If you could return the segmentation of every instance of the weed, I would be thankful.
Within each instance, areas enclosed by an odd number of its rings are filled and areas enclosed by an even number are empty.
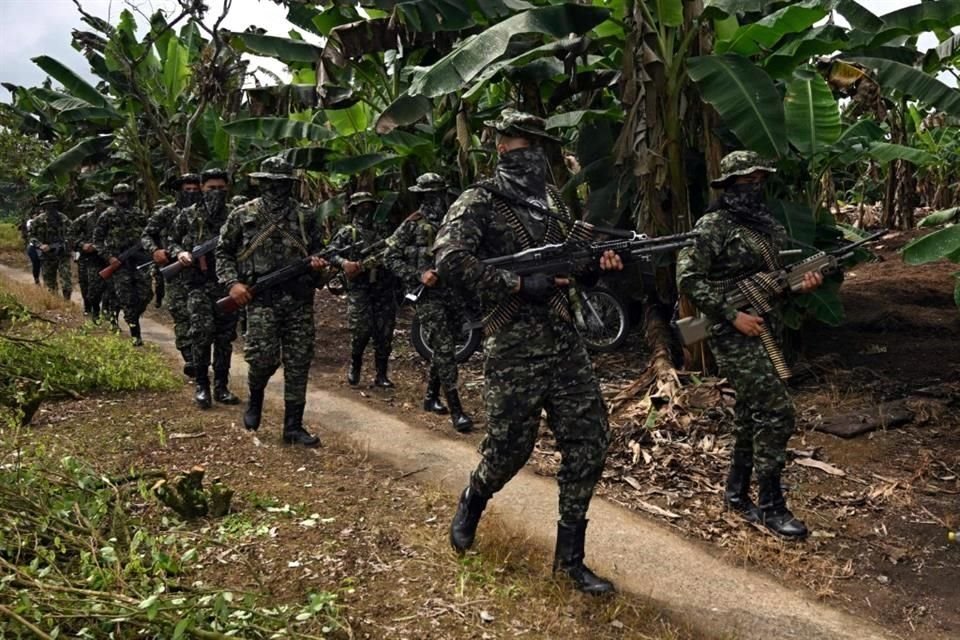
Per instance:
[[[12,223],[0,222],[0,249],[5,251],[12,250],[18,251],[23,250],[24,243],[20,233],[16,225]]]

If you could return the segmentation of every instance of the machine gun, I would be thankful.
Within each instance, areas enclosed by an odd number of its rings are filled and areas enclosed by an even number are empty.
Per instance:
[[[42,243],[33,243],[33,244],[41,254],[52,256],[62,256],[66,251],[66,243],[62,242],[55,243],[47,243],[48,250],[44,251],[40,250]]]
[[[735,282],[726,293],[726,307],[739,311],[754,310],[762,314],[770,310],[770,300],[781,294],[789,292],[797,292],[801,290],[805,274],[812,273],[829,274],[843,269],[843,263],[853,257],[856,249],[885,235],[889,231],[883,230],[871,234],[860,240],[828,252],[822,251],[778,271],[762,272]],[[683,345],[691,345],[701,341],[708,337],[710,328],[713,323],[710,319],[702,316],[680,319],[676,323]]]
[[[328,248],[300,259],[285,266],[259,277],[255,283],[248,288],[253,299],[259,294],[297,279],[310,272],[310,262],[315,257],[325,259],[363,246],[363,242],[357,242],[343,249]],[[216,306],[222,313],[227,314],[237,311],[241,306],[229,296],[225,296],[217,301]]]
[[[118,262],[109,264],[99,272],[99,276],[104,280],[108,280],[122,267],[127,265],[135,258],[144,254],[144,250],[140,242],[136,242],[121,253],[117,258]],[[138,263],[136,266],[138,269],[148,265],[148,263]]]
[[[219,239],[219,234],[194,247],[190,252],[197,266],[203,271],[207,271],[206,256],[216,249]],[[173,262],[161,268],[160,273],[166,281],[170,281],[184,269],[188,267],[175,259]]]

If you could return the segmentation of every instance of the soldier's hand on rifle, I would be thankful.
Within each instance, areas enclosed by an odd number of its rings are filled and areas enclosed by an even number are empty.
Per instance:
[[[763,330],[764,324],[764,320],[760,317],[739,311],[733,322],[735,328],[743,334],[752,337],[760,336]]]
[[[190,267],[193,263],[193,258],[192,254],[188,251],[181,251],[177,256],[177,261],[185,267]]]
[[[818,271],[812,271],[804,274],[800,289],[801,293],[808,293],[818,288],[823,282],[823,275]]]
[[[346,274],[348,278],[354,278],[361,272],[362,268],[361,263],[354,261],[344,261],[342,264],[343,269]]]
[[[315,271],[319,271],[322,270],[328,266],[327,260],[317,256],[313,256],[310,260],[310,268]]]
[[[600,258],[600,269],[606,271],[619,271],[623,270],[623,262],[619,255],[614,250],[606,250]]]
[[[422,274],[420,280],[422,284],[429,288],[435,287],[439,283],[439,278],[436,270],[432,269],[429,269]]]
[[[229,291],[229,295],[232,300],[240,306],[244,306],[251,301],[252,297],[247,286],[239,282],[232,285]]]
[[[538,273],[534,273],[526,276],[521,277],[519,285],[518,292],[523,298],[534,302],[544,302],[549,300],[554,294],[557,287],[569,286],[569,278],[556,277]]]
[[[115,266],[113,267],[118,267],[122,264],[120,260],[115,256],[111,256],[108,261],[110,265]]]
[[[153,252],[152,256],[155,263],[161,266],[166,265],[169,261],[169,257],[165,249],[158,249]]]
[[[45,252],[49,251],[49,245],[47,244],[42,244],[38,247],[40,251],[45,253]]]
[[[91,253],[95,252],[95,248],[93,244],[89,243],[84,243],[81,248],[84,253]]]

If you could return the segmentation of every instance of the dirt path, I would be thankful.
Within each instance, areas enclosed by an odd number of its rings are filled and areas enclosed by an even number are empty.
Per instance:
[[[649,599],[656,605],[681,616],[683,620],[712,634],[730,633],[743,638],[865,639],[894,637],[873,626],[824,605],[765,576],[726,564],[710,548],[685,540],[662,527],[599,499],[592,506],[588,548],[592,565],[615,580],[620,589]],[[477,458],[472,445],[440,437],[358,401],[311,386],[307,414],[312,423],[323,425],[320,432],[335,433],[358,442],[371,456],[440,486],[453,500]],[[553,544],[553,523],[557,517],[555,483],[525,470],[492,503],[492,509],[503,523],[537,545],[548,548]],[[160,323],[144,320],[144,339],[172,352],[172,331]],[[233,366],[236,381],[244,379],[246,367],[241,358],[235,357]],[[0,265],[0,273],[25,282],[29,275]],[[281,394],[281,380],[274,380],[268,392],[276,400]],[[481,523],[479,549],[483,549],[483,527]],[[274,436],[269,432],[260,435],[265,440]]]

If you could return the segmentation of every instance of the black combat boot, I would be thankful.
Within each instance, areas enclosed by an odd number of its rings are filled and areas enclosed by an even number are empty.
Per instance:
[[[285,444],[294,444],[312,448],[320,446],[320,439],[306,431],[303,426],[303,415],[305,407],[304,403],[296,403],[287,401],[285,405],[284,423],[282,439]]]
[[[83,299],[83,314],[86,315],[90,315],[91,313],[91,306],[89,302],[85,299]]]
[[[228,389],[228,374],[225,372],[219,372],[215,371],[214,378],[214,385],[213,398],[219,403],[229,405],[236,405],[240,403],[240,399]]]
[[[244,427],[250,431],[255,431],[259,428],[261,421],[265,390],[263,387],[255,388],[251,386],[249,389],[248,405],[244,413],[243,419]]]
[[[733,455],[726,482],[724,494],[724,503],[727,508],[741,516],[749,522],[759,522],[759,515],[757,509],[751,498],[749,493],[752,470],[752,451],[734,449]]]
[[[133,345],[137,347],[143,346],[143,341],[141,335],[141,328],[138,321],[135,321],[127,324],[129,324],[130,333],[133,340]]]
[[[440,380],[436,377],[431,375],[427,388],[423,403],[423,407],[425,411],[442,415],[447,414],[447,409],[442,403],[439,398],[440,392]]]
[[[67,290],[63,290],[62,293],[63,298],[68,301],[71,299],[71,291]]]
[[[482,514],[489,500],[489,496],[481,496],[470,484],[461,494],[456,512],[450,527],[450,543],[456,552],[462,554],[473,545],[477,528]]]
[[[394,388],[395,386],[393,382],[389,379],[387,374],[388,368],[389,357],[385,357],[377,356],[375,364],[376,366],[376,374],[374,384],[375,387],[384,388]]]
[[[782,490],[779,471],[764,477],[758,478],[759,492],[759,502],[758,509],[760,522],[773,532],[785,538],[798,540],[805,538],[808,534],[808,530],[803,522],[795,518],[786,505]]]
[[[119,313],[111,313],[109,318],[110,324],[110,328],[113,333],[120,333],[119,320]]]
[[[92,322],[96,325],[100,324],[101,317],[100,316],[101,312],[100,307],[100,303],[90,303],[90,313]]]
[[[208,409],[212,407],[211,397],[211,393],[209,375],[207,368],[197,369],[195,380],[195,401],[201,409]]]
[[[463,411],[457,388],[452,389],[445,389],[445,394],[451,418],[452,425],[455,430],[460,433],[465,433],[470,432],[473,428],[473,419]]]
[[[553,568],[554,573],[561,571],[568,576],[579,591],[593,595],[598,595],[615,591],[614,584],[596,575],[583,563],[584,557],[585,534],[588,520],[584,519],[579,521],[567,522],[562,520],[558,522],[555,556]]]
[[[359,354],[352,354],[351,361],[348,371],[347,376],[348,385],[355,386],[359,383],[362,366],[363,355],[362,352]]]

